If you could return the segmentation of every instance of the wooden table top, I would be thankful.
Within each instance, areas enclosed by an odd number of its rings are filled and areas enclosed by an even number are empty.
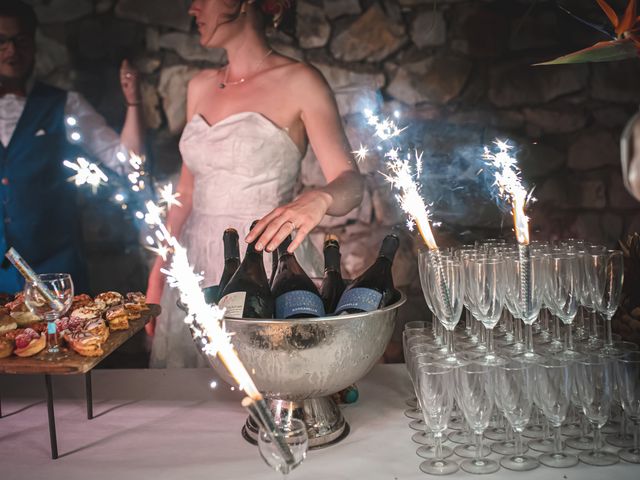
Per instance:
[[[102,346],[104,354],[98,357],[84,357],[67,347],[62,347],[59,354],[49,354],[44,350],[34,356],[22,358],[14,355],[0,359],[0,373],[9,374],[42,374],[63,375],[82,374],[91,370],[130,338],[142,329],[150,319],[160,314],[161,309],[159,305],[149,304],[150,310],[141,312],[141,318],[129,321],[129,328],[125,330],[110,332],[109,338]]]

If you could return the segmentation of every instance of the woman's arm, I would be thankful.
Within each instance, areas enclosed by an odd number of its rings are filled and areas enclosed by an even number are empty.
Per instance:
[[[122,91],[127,105],[126,117],[120,137],[121,143],[128,151],[133,152],[138,155],[142,155],[145,153],[144,134],[145,129],[141,95],[139,81],[139,73],[126,59],[121,63],[120,74],[120,79]]]
[[[623,180],[627,189],[636,199],[640,201],[640,113],[637,113],[628,123],[623,132],[621,142],[621,154],[622,160]]]
[[[193,175],[183,163],[181,170],[180,178],[175,192],[179,195],[181,206],[175,206],[169,212],[166,221],[167,228],[174,237],[179,238],[183,227],[192,210],[193,186]],[[148,303],[159,303],[161,298],[165,283],[165,280],[161,270],[166,263],[159,255],[155,260],[149,276],[146,297]],[[195,93],[197,81],[195,77],[189,84],[187,95],[187,121],[192,117],[195,111]],[[145,327],[146,331],[149,336],[153,336],[155,328],[155,319],[152,319]]]
[[[250,242],[259,237],[256,248],[272,251],[295,229],[298,233],[289,248],[292,253],[310,232],[319,224],[325,214],[336,216],[344,215],[360,204],[363,195],[364,183],[353,157],[348,141],[345,135],[333,93],[321,74],[315,69],[302,64],[295,67],[299,70],[291,78],[291,84],[288,88],[293,98],[300,106],[300,115],[310,142],[328,184],[324,187],[305,192],[289,204],[277,208],[261,219],[245,240]]]

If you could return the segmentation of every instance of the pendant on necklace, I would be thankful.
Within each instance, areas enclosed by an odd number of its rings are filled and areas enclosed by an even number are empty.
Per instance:
[[[223,82],[219,83],[219,85],[218,85],[220,89],[224,89],[226,87],[225,83],[221,83]]]

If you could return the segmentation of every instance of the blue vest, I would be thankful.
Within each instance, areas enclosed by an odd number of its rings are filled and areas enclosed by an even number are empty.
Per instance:
[[[87,269],[81,253],[82,245],[75,183],[67,181],[74,172],[62,165],[64,159],[74,160],[78,152],[67,140],[64,114],[67,95],[65,91],[37,82],[28,98],[23,112],[8,146],[0,145],[0,255],[4,254],[10,247],[14,247],[33,268],[38,273],[71,273],[77,293],[84,292],[88,289]],[[14,293],[23,288],[23,278],[6,259],[0,268],[0,291]]]

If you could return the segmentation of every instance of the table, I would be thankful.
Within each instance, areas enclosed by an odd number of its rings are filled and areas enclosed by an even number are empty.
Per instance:
[[[156,317],[162,312],[159,305],[149,304],[149,310],[140,312],[140,318],[129,320],[129,329],[112,332],[102,347],[104,353],[98,357],[84,357],[67,347],[62,347],[60,353],[53,355],[47,353],[46,349],[31,357],[24,357],[11,356],[0,359],[0,374],[43,374],[45,382],[45,396],[47,403],[47,413],[49,432],[51,459],[58,459],[57,435],[54,408],[53,375],[75,375],[82,374],[84,378],[86,409],[86,415],[89,420],[93,419],[92,370],[96,366],[144,327],[152,317]],[[3,415],[0,402],[0,417]]]
[[[95,419],[87,421],[84,415],[82,386],[66,377],[56,378],[57,412],[59,430],[64,433],[59,460],[48,459],[46,407],[40,400],[42,384],[27,376],[0,376],[0,388],[7,393],[4,400],[4,418],[0,419],[0,477],[4,480],[43,478],[50,480],[111,480],[115,478],[212,480],[217,479],[283,479],[263,463],[256,448],[243,440],[239,432],[247,416],[240,404],[241,394],[221,382],[213,390],[208,386],[216,377],[215,371],[207,369],[179,370],[94,370]],[[412,432],[403,413],[410,386],[404,365],[377,365],[359,384],[360,401],[343,409],[351,428],[350,436],[336,446],[309,452],[309,456],[290,476],[291,480],[379,480],[405,480],[430,478],[417,469],[421,460],[415,455],[416,445],[410,439]],[[514,473],[503,469],[488,478],[537,480],[548,479],[638,479],[640,466],[620,463],[610,467],[589,467],[582,464],[570,469],[553,469],[542,466],[532,472]],[[479,478],[460,471],[448,478]]]

